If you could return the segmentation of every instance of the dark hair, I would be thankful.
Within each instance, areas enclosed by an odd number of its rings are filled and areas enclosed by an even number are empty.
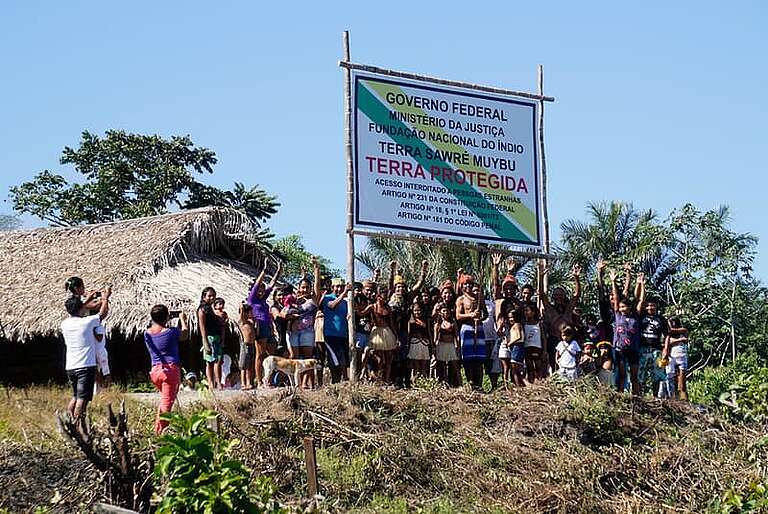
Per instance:
[[[592,323],[596,324],[598,320],[597,319],[596,315],[592,313],[589,313],[584,316],[584,321],[588,323]]]
[[[530,284],[526,284],[522,286],[521,291],[527,289],[531,290],[531,292],[535,292],[535,291],[534,287]]]
[[[65,302],[65,308],[68,313],[72,316],[78,316],[83,306],[83,303],[80,297],[72,295]]]
[[[682,323],[679,317],[677,316],[673,316],[668,319],[669,324],[671,328],[680,328],[682,327]]]
[[[225,304],[225,300],[224,299],[220,297],[216,297],[213,302],[213,305],[220,304]]]
[[[561,329],[561,337],[564,336],[569,339],[573,337],[574,333],[574,329],[570,326],[566,326]]]
[[[533,311],[535,320],[533,321],[538,322],[540,321],[540,314],[539,310],[535,304],[531,302],[526,302],[523,307],[524,311],[526,309],[530,309]]]
[[[280,290],[284,295],[293,294],[295,290],[293,286],[289,284],[281,288]],[[305,280],[307,279],[302,279]]]
[[[81,287],[84,287],[84,283],[82,279],[76,276],[72,276],[66,280],[65,285],[65,289],[74,294],[74,289]]]
[[[524,322],[524,318],[523,314],[520,310],[516,309],[510,309],[507,313],[506,319],[508,320],[511,313],[513,320],[514,323],[522,323]]]
[[[202,290],[201,297],[201,302],[203,299],[207,294],[207,293],[212,292],[214,297],[216,297],[216,290],[212,287],[208,286],[210,287],[206,287]]]
[[[159,325],[165,325],[169,318],[169,310],[166,305],[161,304],[157,304],[152,307],[150,313],[150,317],[152,321]]]

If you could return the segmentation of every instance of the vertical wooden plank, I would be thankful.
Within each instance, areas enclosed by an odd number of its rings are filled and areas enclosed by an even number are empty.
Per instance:
[[[352,133],[351,76],[351,69],[344,67],[345,120],[345,144],[347,167],[347,224],[346,228],[347,236],[347,282],[352,285],[355,281],[355,245],[353,228],[354,186],[353,154]],[[350,361],[350,381],[357,381],[356,350],[354,340],[355,326],[354,303],[354,291],[350,290],[347,298],[349,311],[348,322],[348,342]],[[343,31],[343,38],[344,62],[351,62],[349,31]]]
[[[537,93],[539,97],[538,133],[540,156],[541,190],[541,194],[543,225],[543,232],[544,254],[550,254],[550,230],[548,212],[547,187],[547,174],[544,139],[544,111],[543,88],[543,65],[538,65],[537,70]],[[548,275],[544,275],[543,280],[544,291],[548,291]]]
[[[303,441],[305,456],[305,461],[307,469],[308,497],[314,497],[318,492],[318,484],[316,458],[314,442],[313,437],[305,437]]]

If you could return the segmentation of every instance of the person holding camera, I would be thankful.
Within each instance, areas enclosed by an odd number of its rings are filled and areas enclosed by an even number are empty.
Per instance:
[[[170,412],[177,397],[181,379],[181,374],[179,350],[179,342],[188,340],[189,332],[187,315],[183,311],[179,315],[179,327],[168,327],[170,312],[165,305],[159,304],[152,307],[150,313],[151,325],[144,333],[144,339],[151,361],[150,379],[160,392],[160,401],[154,427],[156,432],[159,436],[167,426],[168,422],[161,419],[160,414]]]
[[[107,288],[101,291],[98,314],[90,315],[87,307],[80,295],[74,294],[65,301],[65,307],[70,317],[61,322],[61,331],[66,347],[65,369],[72,386],[73,396],[69,403],[67,408],[77,428],[81,431],[83,435],[87,435],[84,421],[86,416],[88,403],[92,401],[97,369],[97,350],[98,342],[96,336],[102,321],[108,314],[111,289]]]

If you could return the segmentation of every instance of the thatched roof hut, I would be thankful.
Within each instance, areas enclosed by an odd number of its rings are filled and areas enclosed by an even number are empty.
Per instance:
[[[228,303],[229,314],[246,295],[249,284],[265,261],[255,227],[246,216],[234,210],[221,208],[203,208],[150,217],[107,223],[61,228],[48,228],[0,233],[0,259],[6,272],[0,283],[0,293],[5,300],[0,312],[1,335],[14,342],[56,335],[66,314],[63,303],[67,296],[63,286],[69,275],[81,276],[87,288],[112,287],[111,310],[105,323],[109,331],[122,334],[126,339],[136,337],[146,326],[150,307],[159,302],[188,311],[191,322],[203,287],[211,285]]]

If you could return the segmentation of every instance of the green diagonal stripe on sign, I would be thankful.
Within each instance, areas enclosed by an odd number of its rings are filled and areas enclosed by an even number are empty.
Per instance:
[[[409,127],[399,121],[389,119],[389,109],[382,103],[362,84],[358,81],[357,94],[357,106],[374,123],[393,125],[404,130]],[[504,215],[494,220],[488,225],[498,225],[498,228],[493,227],[494,232],[501,238],[508,240],[525,241],[531,242],[530,238],[523,234],[521,230],[509,221]],[[424,142],[418,139],[412,140],[403,136],[393,135],[388,135],[394,142],[419,148],[423,157],[413,157],[427,172],[432,164],[436,164],[442,167],[451,167],[448,163],[441,160],[432,160],[425,158],[427,146]],[[456,197],[460,202],[477,216],[480,220],[484,220],[481,210],[499,212],[492,204],[483,198],[472,197],[470,204],[462,197]],[[465,192],[477,192],[474,188],[467,183],[461,184],[443,180],[442,176],[436,176],[437,180],[449,190]],[[480,202],[480,207],[473,205]]]
[[[514,208],[515,213],[514,222],[534,240],[537,230],[537,223],[535,213],[523,203],[516,203],[510,200],[495,201],[496,204]],[[378,95],[380,99],[385,97],[387,92],[400,93],[406,94],[399,86],[393,84],[375,81],[365,81]],[[433,141],[429,143],[435,148],[440,150],[471,154],[471,152],[459,145],[440,141]],[[427,112],[422,109],[405,105],[393,105],[392,107],[395,111],[419,114],[427,117]],[[447,134],[442,128],[415,123],[412,127],[440,134]],[[463,166],[463,169],[491,173],[488,169],[473,165]],[[491,187],[476,186],[469,186],[481,192],[495,193]],[[510,194],[513,198],[517,195]]]

